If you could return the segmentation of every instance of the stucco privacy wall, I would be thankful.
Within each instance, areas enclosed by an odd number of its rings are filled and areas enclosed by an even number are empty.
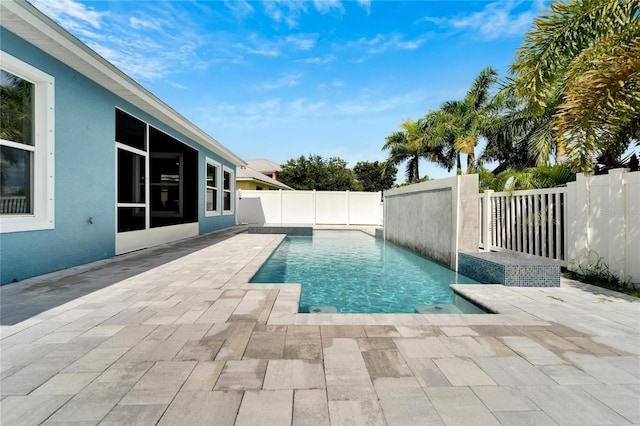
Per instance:
[[[447,265],[457,271],[457,252],[462,251],[473,252],[478,251],[478,196],[479,184],[477,175],[465,175],[441,179],[389,190],[384,193],[384,231],[385,239]]]
[[[624,169],[614,169],[603,175],[593,176],[577,175],[576,182],[568,183],[568,201],[567,224],[569,268],[575,269],[579,266],[587,268],[599,261],[606,264],[610,272],[633,283],[640,283],[640,172],[629,172]]]
[[[199,151],[199,163],[199,233],[205,233],[235,225],[235,215],[204,217],[205,186],[203,175],[207,156],[234,170],[234,165],[160,122],[12,33],[1,27],[2,50],[39,69],[55,78],[55,228],[50,230],[7,233],[0,234],[0,279],[2,284],[110,257],[115,254],[115,122],[115,108],[119,107]],[[88,217],[93,217],[93,225],[88,222]]]

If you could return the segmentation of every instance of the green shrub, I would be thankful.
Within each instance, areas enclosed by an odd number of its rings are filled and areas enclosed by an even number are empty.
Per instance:
[[[577,264],[573,265],[573,268],[568,270],[568,277],[586,283],[627,294],[636,297],[640,297],[640,291],[630,281],[626,281],[610,271],[609,267],[602,257],[598,257],[596,252],[590,252],[590,256],[592,253],[596,254],[597,260],[590,262],[586,265]]]

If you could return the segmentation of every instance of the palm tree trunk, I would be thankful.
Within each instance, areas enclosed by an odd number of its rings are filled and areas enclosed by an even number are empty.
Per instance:
[[[469,153],[467,159],[467,172],[473,168],[475,167],[475,153]]]

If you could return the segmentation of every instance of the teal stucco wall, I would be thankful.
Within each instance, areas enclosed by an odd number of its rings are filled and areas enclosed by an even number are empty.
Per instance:
[[[0,233],[0,285],[114,256],[115,252],[115,193],[116,187],[115,164],[115,107],[121,108],[192,147],[198,151],[199,231],[205,233],[235,225],[235,215],[212,217],[205,217],[204,183],[205,157],[207,156],[235,170],[235,166],[143,112],[7,30],[0,27],[1,49],[6,52],[54,77],[55,81],[55,228],[50,230],[4,233]]]

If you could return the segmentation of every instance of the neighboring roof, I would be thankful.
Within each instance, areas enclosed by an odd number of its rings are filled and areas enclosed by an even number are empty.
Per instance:
[[[275,187],[288,190],[292,190],[294,189],[278,181],[267,176],[262,173],[247,166],[248,167],[241,167],[237,168],[236,173],[236,181],[256,181]]]
[[[259,159],[255,160],[247,160],[246,162],[248,166],[255,170],[263,173],[268,172],[278,172],[282,171],[281,166],[271,161],[264,159]]]
[[[139,108],[155,118],[206,147],[218,155],[237,166],[242,166],[247,164],[231,151],[170,107],[130,77],[102,57],[33,6],[24,0],[1,0],[0,5],[1,26],[5,28],[93,81]]]

